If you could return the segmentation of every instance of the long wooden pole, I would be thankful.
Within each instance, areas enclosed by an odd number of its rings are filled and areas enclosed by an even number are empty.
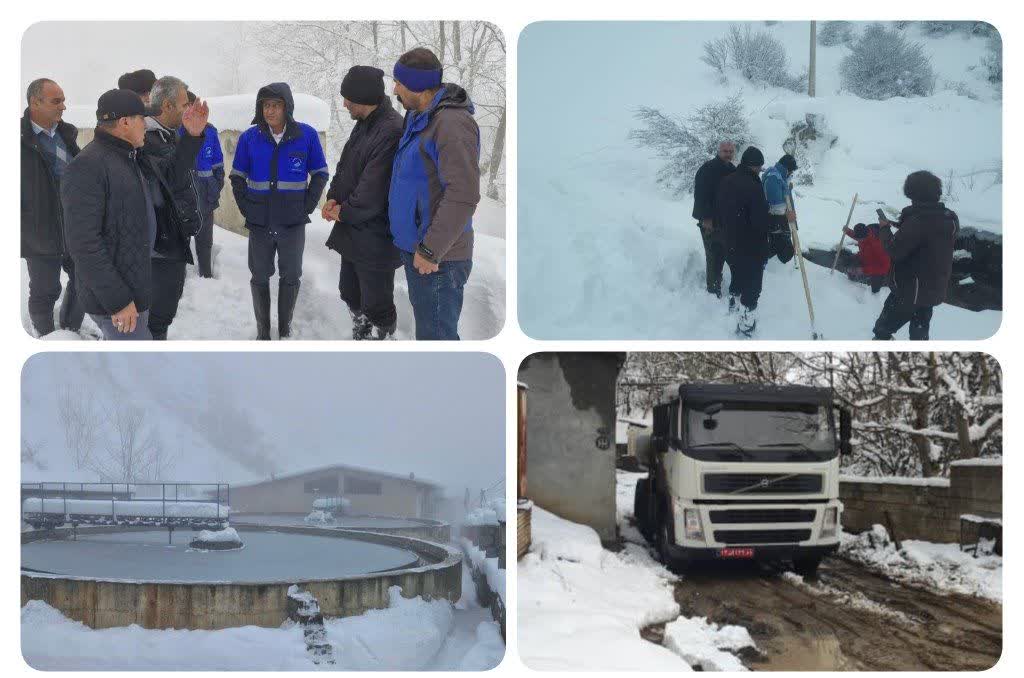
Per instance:
[[[855,193],[851,205],[845,227],[844,227],[839,244],[837,247],[836,254],[834,258],[833,264],[830,270],[830,275],[832,275],[837,267],[838,259],[842,250],[846,235],[846,228],[848,228],[858,199],[858,193]]]
[[[812,338],[816,340],[820,338],[816,328],[815,316],[803,257],[799,239],[797,224],[795,220],[788,222],[794,247],[794,251],[802,279],[812,332]],[[792,200],[788,194],[786,200],[788,210],[792,213],[793,209]]]

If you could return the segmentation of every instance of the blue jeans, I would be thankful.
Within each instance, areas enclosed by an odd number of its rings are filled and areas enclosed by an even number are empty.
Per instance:
[[[419,273],[413,265],[414,255],[401,250],[401,255],[405,270],[409,297],[414,313],[417,340],[459,340],[458,323],[462,310],[464,295],[464,288],[472,269],[472,260],[442,262],[437,272],[425,275]]]
[[[104,340],[124,341],[137,340],[153,340],[148,326],[149,318],[149,310],[141,312],[138,317],[135,331],[131,333],[124,333],[117,331],[113,324],[111,317],[107,315],[90,314],[90,316],[102,332]]]

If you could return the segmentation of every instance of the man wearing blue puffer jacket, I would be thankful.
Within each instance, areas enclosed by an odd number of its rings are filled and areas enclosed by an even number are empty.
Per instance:
[[[197,158],[194,172],[196,185],[199,192],[204,223],[201,232],[194,237],[199,274],[202,278],[213,278],[212,263],[212,248],[214,217],[214,211],[218,208],[220,196],[225,182],[224,161],[217,128],[209,123],[204,132],[205,140]],[[196,100],[196,95],[191,90],[187,94],[190,105]],[[185,133],[183,126],[178,129],[179,137]]]
[[[762,173],[762,183],[769,209],[770,230],[768,235],[772,252],[779,255],[780,259],[786,262],[793,256],[793,246],[788,224],[796,222],[796,216],[793,210],[792,184],[791,178],[797,167],[796,159],[791,154],[784,154],[777,163]]]
[[[278,307],[279,336],[286,339],[291,333],[291,321],[300,285],[306,224],[317,205],[329,178],[327,163],[316,131],[311,126],[294,120],[294,102],[290,88],[286,83],[272,83],[258,90],[253,126],[239,137],[230,175],[233,194],[249,231],[248,251],[252,293],[258,340],[270,340],[270,279],[275,272],[275,256],[280,270]]]
[[[391,232],[404,264],[410,301],[413,307],[417,340],[459,340],[458,323],[463,304],[464,288],[472,268],[473,237],[472,218],[480,198],[480,136],[473,105],[464,89],[454,84],[442,84],[442,64],[429,49],[417,48],[402,55],[394,67],[394,92],[407,112],[402,136],[394,160],[389,196],[389,216]]]

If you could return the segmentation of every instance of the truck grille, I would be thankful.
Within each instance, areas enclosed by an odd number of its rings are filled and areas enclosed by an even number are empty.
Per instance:
[[[791,543],[795,543],[808,540],[811,536],[811,529],[789,530],[719,530],[712,533],[716,542],[727,544],[741,544],[745,545]]]
[[[766,494],[806,494],[821,493],[824,479],[820,474],[790,474],[768,473],[763,474],[741,473],[713,473],[704,475],[704,491],[709,493]]]
[[[726,510],[713,510],[709,512],[711,523],[724,524],[784,523],[810,523],[815,520],[816,514],[815,510],[793,509],[730,509]]]

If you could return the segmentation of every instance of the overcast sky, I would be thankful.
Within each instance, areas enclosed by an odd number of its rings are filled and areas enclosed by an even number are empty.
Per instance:
[[[27,480],[94,480],[74,473],[56,415],[58,383],[76,384],[97,402],[135,403],[150,414],[167,446],[179,454],[171,480],[243,482],[265,477],[268,468],[282,474],[338,462],[415,476],[443,484],[453,496],[460,496],[465,487],[485,489],[504,477],[504,373],[498,360],[491,355],[468,353],[105,353],[45,353],[31,357],[22,373],[22,438],[40,449],[47,469],[22,467]]]

